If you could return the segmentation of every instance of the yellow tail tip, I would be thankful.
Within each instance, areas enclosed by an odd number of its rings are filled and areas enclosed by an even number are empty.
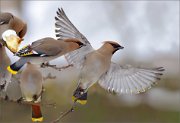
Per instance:
[[[73,96],[72,95],[72,100],[75,101],[76,99],[76,102],[82,104],[80,105],[85,105],[87,102],[87,100],[80,100]]]
[[[43,121],[43,117],[39,117],[41,118],[32,118],[32,121],[35,122],[42,122]]]
[[[12,70],[10,66],[8,66],[7,69],[11,74],[17,74],[17,71]]]

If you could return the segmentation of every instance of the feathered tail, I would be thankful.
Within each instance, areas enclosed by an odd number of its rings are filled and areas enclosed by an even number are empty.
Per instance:
[[[35,122],[42,122],[43,120],[43,118],[40,107],[39,105],[32,105],[32,121]]]

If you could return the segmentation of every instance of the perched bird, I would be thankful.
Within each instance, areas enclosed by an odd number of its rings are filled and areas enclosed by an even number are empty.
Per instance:
[[[38,103],[41,101],[41,97],[43,85],[43,77],[37,66],[28,62],[25,68],[22,72],[20,78],[20,86],[22,94],[24,101]],[[36,122],[39,121],[43,121],[42,113],[41,112],[40,105],[34,104],[32,104],[32,121]]]
[[[7,54],[5,48],[6,46],[11,52],[15,53],[17,50],[20,43],[26,32],[27,28],[26,23],[25,23],[21,20],[10,13],[0,13],[0,91],[2,90],[6,91],[6,89],[8,85],[10,82],[11,78],[11,74],[8,72],[6,68],[11,64],[10,59]]]
[[[84,44],[78,40],[74,38],[62,40],[56,40],[52,38],[44,38],[39,40],[38,40],[32,43],[32,44],[25,47],[18,51],[15,55],[21,57],[18,61],[7,67],[7,70],[13,74],[15,74],[22,68],[25,63],[30,62],[36,64],[40,64],[46,62],[47,62],[63,55],[67,53],[82,47]]]
[[[5,48],[0,42],[0,93],[2,90],[6,91],[8,85],[11,81],[10,82],[11,78],[11,74],[7,71],[6,67],[7,69],[7,65],[8,67],[11,63],[10,59],[7,54],[5,50]]]
[[[20,44],[23,39],[22,39],[26,33],[27,31],[27,24],[21,20],[10,13],[0,13],[0,43],[7,46],[7,47],[10,51],[14,53],[17,52],[19,44]]]
[[[140,92],[144,92],[146,89],[150,88],[152,84],[156,82],[156,80],[159,80],[161,75],[164,70],[162,67],[154,68],[144,68],[128,66],[122,66],[118,64],[112,62],[111,59],[114,53],[120,49],[121,49],[125,48],[116,42],[112,41],[105,41],[103,45],[98,49],[94,50],[89,42],[86,38],[86,37],[81,34],[71,22],[68,18],[63,10],[64,9],[58,9],[57,14],[56,18],[55,16],[56,23],[55,23],[57,36],[60,40],[64,40],[70,38],[76,38],[80,40],[80,41],[86,45],[82,47],[83,48],[74,51],[67,54],[65,54],[65,56],[68,62],[78,68],[80,72],[78,84],[77,88],[74,92],[73,96],[73,100],[82,104],[86,104],[87,100],[87,92],[88,90],[93,84],[98,83],[103,88],[116,93],[121,94],[135,93],[136,94]]]

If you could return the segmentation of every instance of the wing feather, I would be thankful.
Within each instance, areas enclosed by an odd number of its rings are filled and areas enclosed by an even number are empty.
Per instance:
[[[142,92],[143,92],[148,89],[158,80],[160,80],[160,76],[163,75],[164,68],[161,67],[157,68],[149,69],[151,68],[141,68],[137,67],[137,68],[129,66],[121,66],[117,64],[113,63],[111,63],[110,70],[109,68],[108,72],[101,76],[100,80],[99,81],[99,85],[108,90],[114,91],[119,94],[127,94],[132,93],[136,94]]]
[[[89,42],[84,35],[80,33],[78,29],[74,26],[66,15],[63,9],[62,8],[60,9],[58,8],[57,14],[55,18],[55,24],[56,30],[55,28],[56,36],[59,39],[57,40],[72,38],[76,38],[78,39],[86,45],[81,48],[74,51],[66,54],[65,57],[69,64],[73,64],[76,66],[74,67],[81,68],[82,66],[83,61],[84,63],[85,56],[89,53],[94,50]]]

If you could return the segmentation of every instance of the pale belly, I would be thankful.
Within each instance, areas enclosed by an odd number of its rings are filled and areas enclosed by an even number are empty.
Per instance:
[[[23,96],[26,100],[27,101],[33,101],[33,96],[35,95],[39,95],[40,94],[42,89],[42,85],[40,84],[36,84],[36,82],[28,82],[26,83],[20,83],[21,91],[23,95]]]
[[[42,85],[43,87],[42,82],[43,82],[42,79],[43,79],[40,73],[35,69],[33,67],[30,73],[29,69],[30,69],[28,65],[27,64],[27,68],[25,68],[21,75],[20,84],[20,86],[23,96],[26,100],[27,101],[33,101],[33,96],[35,95],[39,96],[42,90]]]
[[[98,81],[101,76],[106,72],[109,67],[109,61],[105,61],[105,59],[101,58],[97,57],[99,58],[90,57],[89,59],[91,60],[86,60],[85,64],[81,72],[82,78],[82,83],[90,83],[92,84]]]

